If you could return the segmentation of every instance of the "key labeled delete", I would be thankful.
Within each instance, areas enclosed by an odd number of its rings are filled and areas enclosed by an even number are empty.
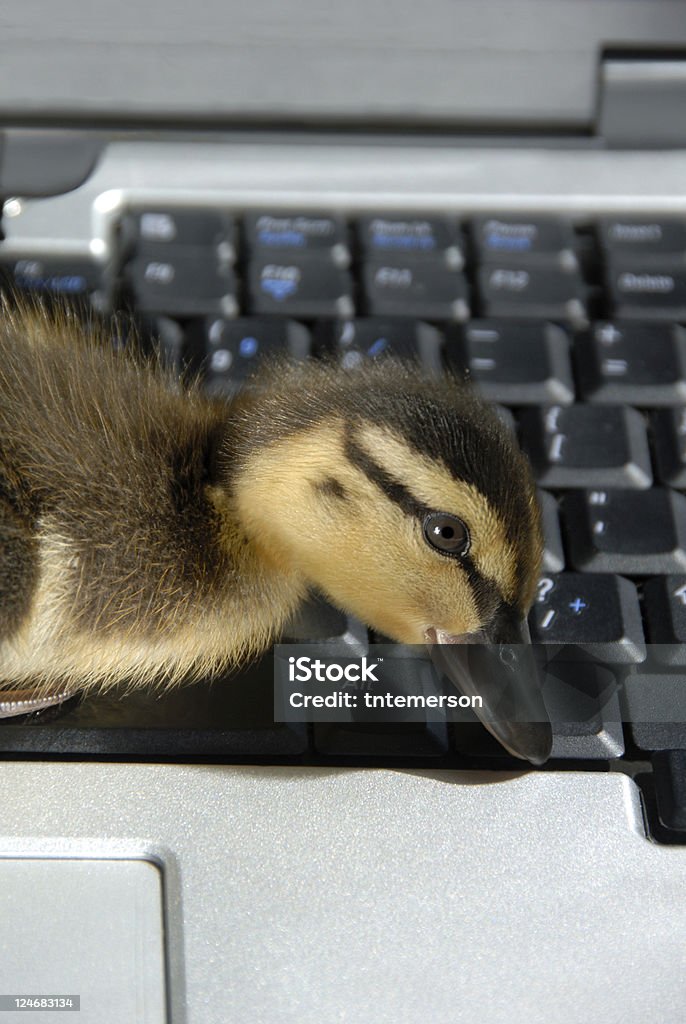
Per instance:
[[[664,320],[678,320],[686,318],[686,269],[675,269],[671,266],[647,265],[632,261],[629,265],[612,263],[608,268],[607,283],[610,302],[615,314],[619,316]]]

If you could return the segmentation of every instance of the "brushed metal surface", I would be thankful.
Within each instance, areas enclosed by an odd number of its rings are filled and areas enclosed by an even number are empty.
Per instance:
[[[633,1023],[680,1020],[686,994],[686,849],[653,845],[644,836],[638,792],[627,776],[599,773],[464,774],[447,772],[199,766],[5,762],[1,766],[4,798],[0,810],[0,856],[149,858],[163,869],[172,1024],[319,1024],[323,1021],[386,1024],[460,1024],[478,1019],[483,1024],[581,1024],[600,1019]]]
[[[686,45],[686,21],[681,0],[430,0],[419,5],[411,0],[352,0],[339,4],[323,4],[317,0],[262,0],[248,5],[237,0],[206,0],[192,5],[154,1],[63,0],[58,9],[48,0],[3,5],[0,38],[0,112],[5,117],[153,119],[174,118],[282,122],[351,119],[360,122],[497,126],[517,124],[586,128],[594,121],[600,56],[604,47],[677,47]]]

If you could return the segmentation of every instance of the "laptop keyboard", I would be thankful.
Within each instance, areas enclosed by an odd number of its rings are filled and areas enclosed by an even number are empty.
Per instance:
[[[591,646],[595,659],[560,668],[546,693],[555,726],[553,757],[546,767],[626,770],[641,783],[653,837],[669,843],[686,840],[686,343],[686,220],[600,216],[579,221],[553,216],[447,215],[439,209],[418,216],[387,209],[349,217],[336,210],[222,209],[209,198],[205,205],[131,204],[114,217],[111,255],[106,264],[50,246],[19,258],[0,244],[0,264],[8,288],[72,302],[89,314],[116,314],[115,342],[126,344],[127,323],[134,322],[176,369],[200,372],[208,393],[229,398],[242,388],[261,359],[285,351],[294,359],[333,357],[344,368],[391,356],[416,359],[428,374],[464,373],[497,405],[529,454],[540,489],[546,540],[543,574],[529,624],[534,641]],[[268,657],[237,674],[160,696],[139,693],[72,699],[61,707],[0,722],[0,757],[208,760],[229,763],[325,765],[336,764],[522,769],[476,722],[274,723],[272,659]],[[288,628],[286,639],[323,641],[362,653],[382,639],[314,596]]]

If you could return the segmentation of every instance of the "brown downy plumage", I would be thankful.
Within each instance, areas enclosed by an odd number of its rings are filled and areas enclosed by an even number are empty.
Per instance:
[[[70,690],[102,691],[116,683],[163,686],[212,674],[260,652],[274,639],[312,586],[383,634],[406,643],[454,644],[467,639],[514,640],[533,599],[542,549],[539,513],[528,464],[493,411],[456,380],[429,380],[407,365],[382,362],[345,372],[317,363],[272,368],[232,404],[207,399],[196,384],[184,385],[152,361],[114,350],[105,338],[84,331],[73,316],[5,310],[0,323],[0,691],[25,690],[35,699]],[[540,761],[546,754],[550,728],[542,739],[498,737],[516,753]]]

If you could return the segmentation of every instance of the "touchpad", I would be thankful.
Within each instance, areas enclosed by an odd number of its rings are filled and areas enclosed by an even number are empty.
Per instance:
[[[146,860],[129,860],[0,858],[0,1012],[2,1024],[46,1024],[54,1020],[66,1024],[71,1019],[81,1024],[121,1024],[126,1021],[141,1024],[163,1024],[166,1020],[161,872]]]

